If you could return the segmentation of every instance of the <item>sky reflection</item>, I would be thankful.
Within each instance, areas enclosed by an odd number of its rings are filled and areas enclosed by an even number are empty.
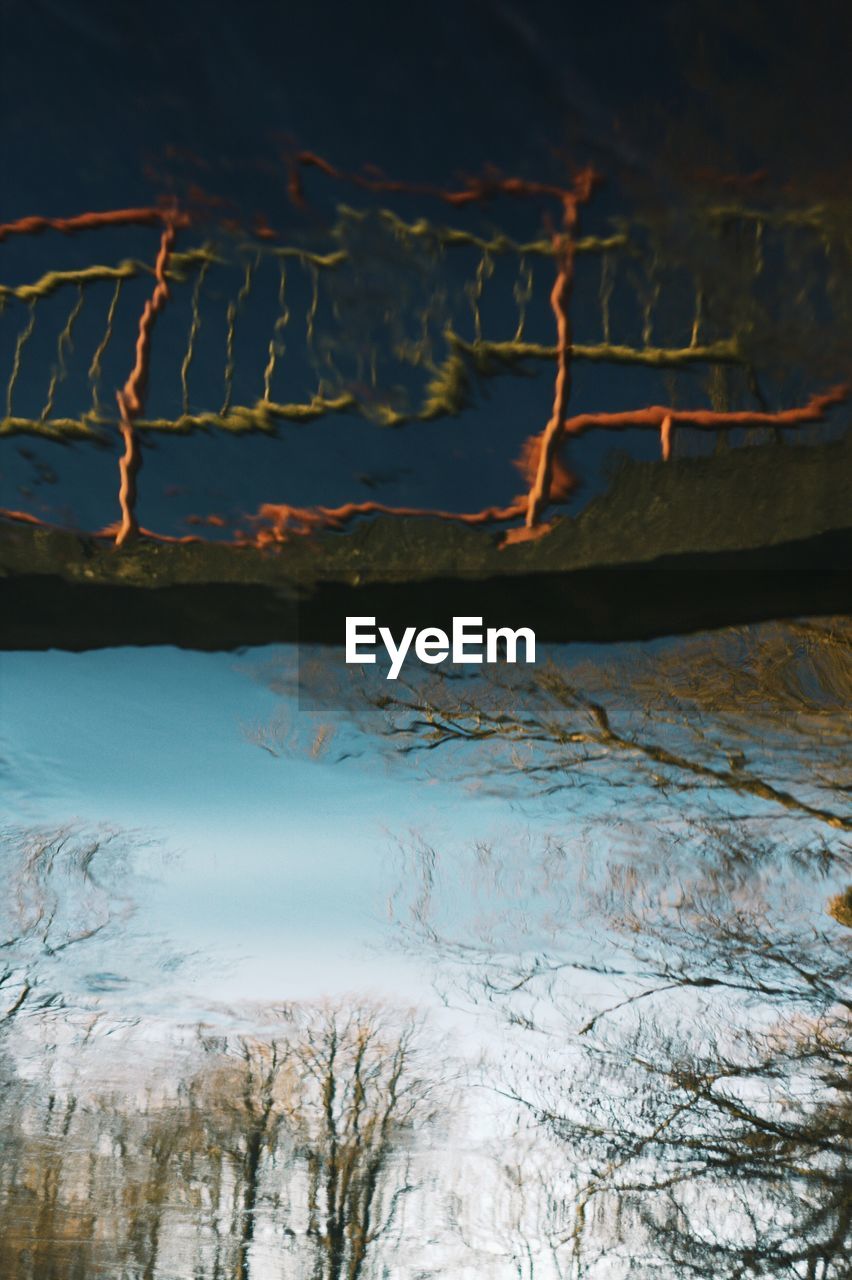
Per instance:
[[[142,862],[146,880],[140,927],[167,935],[182,949],[207,955],[209,993],[224,999],[300,998],[365,986],[405,998],[426,998],[430,983],[414,964],[397,955],[391,967],[373,949],[388,927],[385,908],[395,837],[411,829],[428,831],[434,839],[472,837],[506,819],[506,804],[469,796],[462,807],[453,781],[433,779],[426,789],[421,779],[390,771],[381,759],[347,761],[343,766],[294,754],[277,760],[248,739],[250,726],[281,717],[282,698],[254,678],[259,661],[272,662],[280,652],[272,648],[233,656],[159,648],[67,653],[13,653],[0,656],[0,754],[6,763],[7,821],[21,824],[102,823],[154,839]],[[286,710],[309,724],[292,696]]]

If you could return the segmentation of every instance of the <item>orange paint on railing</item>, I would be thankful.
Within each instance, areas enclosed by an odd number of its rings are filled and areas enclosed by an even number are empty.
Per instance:
[[[371,501],[360,503],[348,503],[335,508],[321,506],[304,508],[283,504],[266,503],[261,506],[256,515],[248,517],[250,523],[259,527],[253,536],[238,534],[235,541],[238,545],[268,546],[285,542],[288,535],[305,536],[318,529],[339,530],[358,516],[380,514],[396,517],[429,518],[474,526],[511,521],[522,515],[527,501],[525,496],[508,506],[487,508],[473,513],[456,513],[432,508],[396,507]]]
[[[183,518],[185,523],[193,525],[205,525],[218,528],[227,528],[227,522],[224,517],[217,514],[211,514],[204,516],[192,514]]]
[[[552,410],[544,430],[528,438],[516,465],[527,480],[528,491],[507,504],[466,513],[411,507],[394,507],[372,501],[305,508],[266,502],[249,521],[256,528],[253,536],[236,535],[239,543],[261,546],[282,543],[289,534],[306,535],[316,529],[340,529],[359,516],[375,514],[448,520],[473,526],[524,519],[524,526],[507,531],[503,546],[539,537],[551,526],[542,523],[542,515],[552,503],[566,500],[578,481],[558,455],[566,436],[577,437],[592,429],[613,430],[644,428],[659,430],[663,461],[670,460],[675,426],[711,429],[742,427],[793,427],[822,421],[828,409],[848,399],[851,388],[846,384],[812,397],[803,407],[774,412],[683,410],[660,406],[617,413],[590,413],[566,417],[571,388],[572,334],[569,309],[574,280],[574,256],[580,206],[588,201],[598,178],[591,168],[579,172],[570,188],[500,176],[495,170],[451,189],[390,179],[372,167],[355,174],[342,171],[312,152],[301,152],[289,160],[290,196],[298,204],[305,205],[301,174],[306,167],[369,191],[428,196],[460,208],[503,195],[559,200],[562,224],[552,237],[556,275],[549,299],[557,331],[557,363]],[[154,538],[154,534],[139,527],[136,517],[136,479],[142,459],[134,423],[142,411],[150,364],[153,327],[170,294],[165,271],[177,228],[191,225],[191,213],[164,206],[81,214],[68,219],[31,217],[0,225],[0,238],[53,230],[66,234],[107,226],[163,226],[155,270],[155,288],[139,319],[134,367],[122,389],[117,392],[124,452],[119,462],[121,520],[93,537],[114,536],[117,547],[139,534]],[[209,197],[197,187],[192,192],[202,209],[227,204],[220,198]],[[277,234],[261,214],[253,227],[258,238],[271,239]],[[1,517],[53,527],[26,513],[0,510]],[[196,542],[196,536],[158,538],[165,542]],[[212,516],[205,523],[222,526],[222,517]],[[761,175],[750,175],[745,182],[758,181]]]
[[[543,432],[524,440],[519,458],[513,464],[527,482],[527,492],[514,501],[524,504],[524,510],[529,506],[529,491],[535,483],[539,471],[543,439]],[[564,460],[557,455],[552,459],[550,478],[550,497],[553,502],[565,501],[577,488],[578,478],[568,467]]]
[[[58,527],[29,512],[0,508],[0,518],[15,521],[23,522],[33,524],[45,528],[54,528]]]
[[[61,532],[70,532],[92,539],[114,540],[121,523],[117,521],[101,529],[80,535],[78,530],[70,530],[66,527],[52,522],[24,511],[0,508],[0,520],[5,520],[30,524],[46,530]],[[163,543],[200,543],[206,540],[194,535],[181,535],[175,536],[157,533],[141,527],[138,532],[147,539]]]
[[[518,178],[505,178],[495,172],[479,178],[467,178],[463,187],[455,190],[388,178],[377,169],[370,167],[369,173],[350,173],[339,169],[316,153],[305,151],[290,159],[288,188],[292,201],[302,208],[305,204],[300,169],[311,167],[338,181],[346,182],[375,193],[390,193],[418,195],[434,198],[457,207],[468,205],[502,195],[552,198],[561,201],[577,201],[577,187],[564,188],[555,184],[541,183]],[[585,170],[578,180],[581,184],[589,177],[593,183],[598,177],[591,170]]]
[[[644,409],[609,413],[603,412],[580,414],[564,422],[564,433],[576,438],[591,429],[618,430],[633,428],[664,429],[668,420],[668,436],[670,440],[673,427],[677,425],[711,430],[738,427],[792,427],[822,422],[827,410],[846,401],[852,391],[852,384],[840,384],[821,394],[813,395],[804,406],[772,412],[754,411],[749,410],[728,412],[708,410],[684,410],[661,406],[650,406]]]
[[[672,439],[672,416],[669,412],[662,421],[660,428],[661,454],[663,461],[668,461],[671,455]]]
[[[336,508],[318,506],[309,508],[270,503],[263,504],[256,515],[247,518],[259,529],[252,537],[238,536],[238,543],[263,546],[286,541],[287,533],[303,537],[316,529],[340,529],[360,515],[381,514],[397,517],[431,518],[473,526],[513,521],[524,515],[528,505],[528,492],[523,492],[504,506],[491,506],[472,513],[456,513],[433,508],[397,507],[373,501],[346,504]],[[532,484],[539,468],[542,435],[527,438],[522,446],[521,454],[514,464],[528,484]],[[555,501],[564,501],[576,487],[577,479],[559,459],[555,459],[552,474],[552,496]],[[225,522],[218,517],[206,517],[206,523],[220,525]],[[202,523],[202,517],[190,517],[193,523]]]
[[[137,531],[140,536],[160,543],[171,544],[193,544],[205,542],[206,540],[196,535],[169,535],[155,532],[143,527],[138,527]],[[117,540],[117,535],[122,527],[121,522],[115,522],[88,536],[99,538]]]
[[[595,173],[589,169],[579,174],[572,191],[563,195],[563,231],[554,236],[554,248],[557,264],[557,273],[550,298],[557,329],[557,369],[552,413],[543,433],[536,476],[529,494],[525,525],[531,529],[538,524],[541,514],[550,502],[555,462],[564,427],[565,412],[570,394],[571,383],[570,366],[572,337],[569,308],[574,276],[574,245],[580,205],[590,198],[595,180]]]
[[[138,438],[134,429],[134,422],[142,409],[150,362],[151,342],[154,323],[170,295],[166,274],[167,261],[175,236],[175,221],[168,220],[163,230],[160,247],[155,266],[156,285],[152,296],[146,303],[140,318],[136,347],[136,363],[123,389],[116,393],[120,416],[120,427],[125,447],[120,463],[120,483],[119,496],[121,519],[116,538],[116,546],[121,546],[140,532],[135,513],[137,491],[136,478],[141,465],[141,453]]]
[[[172,226],[188,226],[187,215],[154,207],[85,213],[68,218],[53,218],[37,216],[25,217],[16,221],[0,225],[0,242],[13,235],[40,234],[47,230],[55,230],[65,234],[73,234],[80,231],[115,226],[156,226],[165,223]]]
[[[716,430],[740,427],[795,427],[818,423],[824,420],[827,410],[846,401],[852,391],[850,384],[841,384],[824,393],[815,395],[804,406],[775,412],[691,410],[678,410],[670,407],[652,406],[644,409],[610,413],[587,413],[565,420],[558,435],[561,441],[565,436],[578,437],[593,429],[622,430],[633,428],[648,428],[660,431],[662,460],[667,462],[671,456],[674,425],[686,426],[707,430]],[[530,524],[528,518],[526,528],[509,530],[505,535],[503,546],[536,539],[549,530],[549,525],[540,523]],[[560,496],[553,490],[549,501],[561,501]],[[563,473],[570,475],[563,463]]]
[[[346,173],[313,152],[300,152],[290,163],[289,193],[296,204],[304,206],[304,194],[301,182],[301,168],[312,167],[335,179],[349,182],[369,191],[427,195],[455,206],[467,205],[500,195],[558,199],[562,207],[562,227],[553,237],[557,272],[550,299],[557,330],[557,366],[552,414],[543,432],[537,438],[537,464],[525,505],[526,526],[530,530],[538,524],[542,513],[554,498],[553,494],[558,448],[564,432],[565,413],[571,389],[570,366],[572,338],[569,309],[574,276],[574,247],[580,205],[589,200],[600,176],[590,167],[579,172],[570,188],[496,175],[468,179],[464,188],[453,190],[389,179],[375,170],[375,176]]]

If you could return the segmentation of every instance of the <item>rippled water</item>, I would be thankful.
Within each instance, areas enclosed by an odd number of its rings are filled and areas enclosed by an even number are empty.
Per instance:
[[[532,668],[406,672],[394,685],[378,669],[348,670],[338,650],[285,646],[211,655],[167,647],[0,653],[0,1280],[848,1280],[852,1247],[852,870],[849,751],[852,633],[848,620],[818,617],[635,644],[555,647]],[[147,410],[166,419],[271,398],[308,406],[317,392],[352,393],[371,411],[249,436],[208,430],[147,436],[138,507],[142,526],[169,535],[234,536],[264,504],[375,504],[472,512],[517,493],[516,459],[553,413],[553,367],[508,360],[507,339],[555,343],[552,254],[501,256],[484,244],[553,238],[567,209],[549,197],[589,162],[603,178],[577,229],[598,247],[571,260],[573,349],[613,343],[612,361],[573,359],[569,414],[671,408],[787,412],[849,377],[849,62],[837,5],[607,5],[475,0],[435,6],[31,0],[3,24],[0,224],[171,202],[194,211],[179,251],[211,242],[222,260],[203,277],[174,279],[145,390]],[[157,237],[149,225],[81,236],[5,235],[0,277],[3,419],[3,466],[1,508],[47,524],[93,532],[118,517],[117,433],[102,451],[41,438],[53,419],[109,408],[131,371]],[[674,455],[715,457],[701,493],[728,471],[727,448],[760,443],[741,475],[843,432],[840,391],[830,420],[793,428],[728,426],[716,437],[679,424]],[[807,485],[755,489],[758,535],[719,484],[720,547],[791,538],[796,501],[815,516],[810,538],[843,522],[817,471]],[[618,456],[658,460],[663,428],[572,438],[567,459],[579,482],[560,508],[575,515],[608,488]],[[468,411],[393,431],[379,411],[419,406],[441,374],[448,333],[498,346],[465,373]],[[498,175],[552,188],[546,201],[434,202]],[[306,207],[291,189],[304,150],[357,177],[305,174]],[[613,543],[589,563],[626,563],[634,549],[615,508]],[[136,258],[122,296],[86,271]],[[344,248],[351,270],[319,272],[310,255]],[[262,231],[273,223],[289,256],[286,284]],[[45,622],[56,596],[47,584],[36,643],[59,643]],[[649,468],[647,512],[670,511]],[[695,360],[702,342],[723,344],[716,364]]]
[[[345,667],[338,652],[273,648],[219,656],[164,649],[4,655],[0,661],[0,721],[7,814],[3,840],[0,1210],[4,1277],[230,1277],[738,1275],[843,1276],[849,1236],[849,1088],[848,625],[816,620],[639,645],[556,649],[538,667],[389,683]]]

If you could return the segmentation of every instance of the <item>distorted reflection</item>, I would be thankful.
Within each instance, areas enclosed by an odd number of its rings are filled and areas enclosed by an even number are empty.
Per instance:
[[[834,1280],[847,1275],[852,1219],[849,777],[844,752],[852,678],[848,624],[824,620],[776,624],[640,645],[556,650],[536,669],[388,682],[349,673],[336,654],[272,650],[222,658],[158,651],[10,658],[29,694],[7,699],[4,749],[21,819],[2,833],[1,1043],[0,1272],[11,1280],[62,1280],[100,1275],[155,1280],[399,1277],[775,1277]],[[113,761],[112,723],[136,725],[134,786]],[[80,701],[94,720],[77,764],[66,751]],[[38,694],[66,707],[49,725],[39,716]],[[69,793],[89,807],[92,821],[69,820]],[[25,781],[34,759],[44,760],[38,794]]]

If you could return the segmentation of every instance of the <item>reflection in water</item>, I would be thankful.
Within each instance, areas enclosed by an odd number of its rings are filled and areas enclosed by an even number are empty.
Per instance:
[[[200,1029],[193,1045],[183,1045],[176,1076],[152,1089],[149,1080],[140,1095],[67,1088],[47,1094],[10,1080],[15,1119],[7,1114],[5,1135],[3,1275],[176,1274],[245,1277],[278,1271],[281,1258],[297,1274],[337,1278],[362,1276],[372,1255],[398,1245],[403,1200],[418,1188],[415,1166],[418,1136],[433,1118],[438,1091],[421,1066],[420,1028],[412,1017],[398,1021],[377,1005],[329,1004],[270,1009],[264,1034],[239,1035]]]
[[[4,752],[21,812],[1,838],[5,894],[0,941],[0,1274],[10,1280],[69,1280],[99,1275],[151,1280],[383,1277],[780,1277],[831,1280],[847,1275],[852,1229],[849,781],[844,752],[852,678],[848,625],[817,620],[617,648],[556,651],[539,667],[396,683],[345,670],[336,654],[295,659],[283,650],[218,659],[165,651],[10,659],[28,694],[4,697]],[[135,791],[109,760],[114,725],[136,724]],[[74,716],[85,705],[91,721],[80,739]],[[40,713],[45,697],[59,709],[48,725]],[[88,822],[67,820],[83,801]],[[26,779],[38,760],[38,795]]]

